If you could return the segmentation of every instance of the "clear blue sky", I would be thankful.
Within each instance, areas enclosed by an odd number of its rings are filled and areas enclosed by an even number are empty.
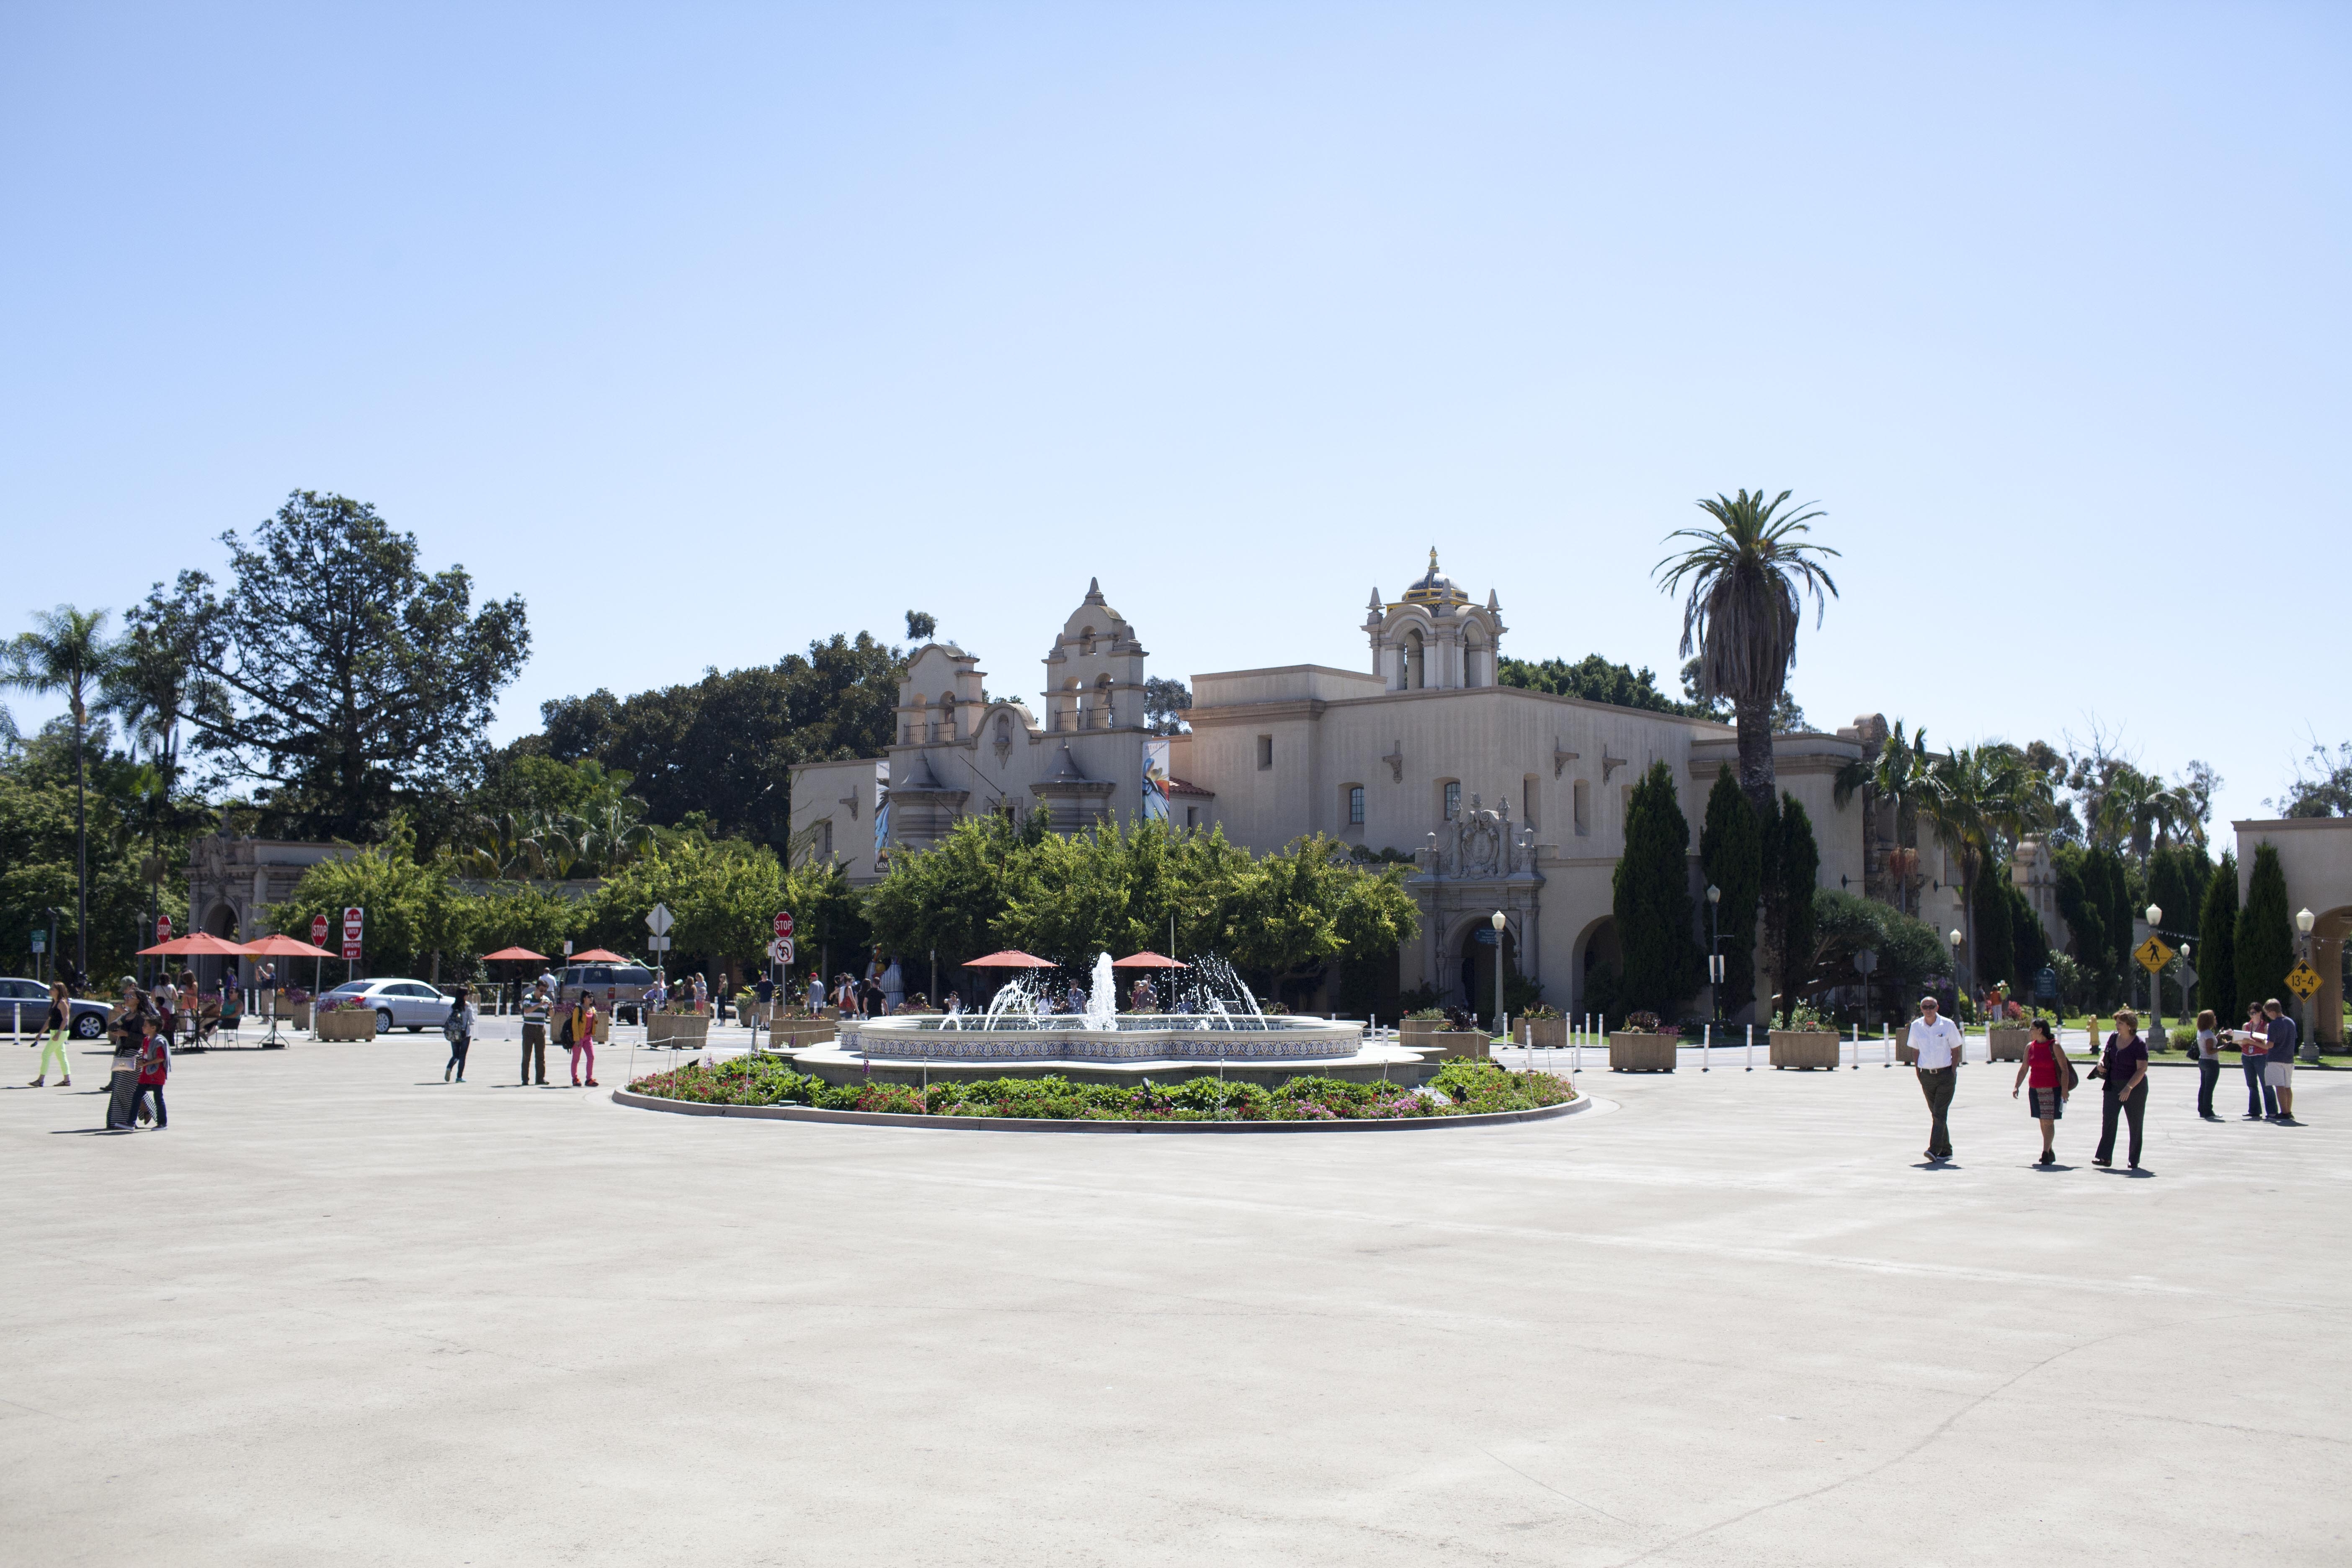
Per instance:
[[[0,482],[15,616],[60,600],[119,608],[303,486],[362,497],[489,593],[528,595],[537,653],[500,712],[500,738],[533,729],[541,700],[604,684],[622,692],[774,658],[840,628],[900,636],[910,605],[981,655],[993,691],[1034,693],[1051,634],[1096,574],[1167,674],[1306,660],[1360,668],[1367,593],[1398,594],[1432,545],[1477,594],[1498,588],[1517,656],[1605,654],[1675,676],[1679,616],[1646,576],[1698,494],[1759,484],[1822,502],[1843,596],[1802,644],[1792,689],[1824,728],[1879,710],[1949,742],[2110,733],[2162,772],[2205,757],[2226,779],[2218,816],[2261,815],[2311,742],[2352,738],[2346,661],[2351,12],[2341,5],[1573,7],[1253,5],[140,9],[19,5],[1,14]]]

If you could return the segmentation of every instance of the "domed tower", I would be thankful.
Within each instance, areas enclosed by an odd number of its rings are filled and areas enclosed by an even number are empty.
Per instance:
[[[1139,730],[1145,725],[1145,660],[1148,656],[1129,623],[1107,603],[1096,578],[1080,606],[1070,616],[1045,660],[1046,730],[1062,732],[1093,730]]]
[[[1374,668],[1391,691],[1463,689],[1496,685],[1500,637],[1507,628],[1500,617],[1498,598],[1491,589],[1485,606],[1474,605],[1467,593],[1439,570],[1436,548],[1431,547],[1428,572],[1406,590],[1401,602],[1385,603],[1375,585],[1364,626],[1371,644]]]

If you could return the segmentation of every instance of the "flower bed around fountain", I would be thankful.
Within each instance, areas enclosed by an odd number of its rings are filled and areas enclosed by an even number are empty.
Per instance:
[[[789,1107],[882,1115],[1110,1122],[1327,1122],[1426,1120],[1525,1112],[1565,1106],[1577,1097],[1565,1079],[1544,1073],[1511,1073],[1486,1062],[1457,1061],[1445,1065],[1424,1093],[1390,1081],[1358,1083],[1311,1074],[1297,1075],[1271,1089],[1256,1083],[1200,1076],[1174,1084],[1113,1085],[1076,1083],[1060,1076],[943,1079],[926,1086],[885,1082],[835,1084],[793,1070],[775,1057],[749,1057],[708,1065],[694,1063],[634,1081],[628,1093],[652,1100],[715,1106]]]

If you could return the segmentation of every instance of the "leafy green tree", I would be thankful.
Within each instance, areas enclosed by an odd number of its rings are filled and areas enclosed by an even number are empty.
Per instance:
[[[642,692],[622,700],[605,689],[542,705],[543,732],[518,748],[565,761],[592,759],[630,774],[653,822],[676,825],[699,810],[718,833],[782,847],[791,831],[791,771],[798,763],[876,754],[895,741],[893,712],[906,666],[902,652],[862,632],[853,640],[837,634],[769,667],[707,673],[701,681]]]
[[[1618,999],[1620,1008],[1671,1014],[1697,988],[1704,969],[1693,933],[1694,908],[1688,877],[1689,826],[1677,800],[1672,769],[1663,761],[1654,763],[1633,789],[1627,814],[1625,848],[1612,876],[1612,911],[1623,956]]]
[[[1233,961],[1277,996],[1320,983],[1327,966],[1351,952],[1391,952],[1413,933],[1419,922],[1412,900],[1402,889],[1402,868],[1391,866],[1375,871],[1351,862],[1344,844],[1320,835],[1309,835],[1259,860],[1243,880],[1237,900],[1239,916],[1226,952]]]
[[[2103,963],[2109,946],[2105,933],[2103,899],[2092,890],[2091,879],[2096,875],[2087,865],[2088,855],[2079,846],[2066,845],[2053,851],[2056,898],[2060,914],[2069,931],[2072,955],[2078,963],[2095,969]]]
[[[1609,661],[1596,652],[1573,664],[1559,658],[1533,662],[1506,657],[1498,661],[1496,684],[1638,710],[1706,717],[1715,716],[1709,704],[1678,702],[1656,688],[1654,672]]]
[[[2095,848],[2085,863],[2086,871],[2096,873],[2101,927],[2106,948],[2099,956],[2101,972],[2112,995],[2121,995],[2127,965],[2132,963],[2134,904],[2126,866],[2120,854],[2113,846]]]
[[[214,763],[215,782],[253,781],[279,828],[306,837],[375,837],[402,797],[448,795],[470,783],[486,751],[481,738],[498,692],[519,674],[530,645],[520,596],[472,608],[472,578],[458,565],[429,575],[420,568],[415,536],[394,531],[371,506],[339,496],[299,490],[247,541],[225,532],[235,586],[217,598],[205,574],[184,573],[170,601],[152,595],[143,621],[204,628],[193,646],[204,700],[194,712],[194,748]]]
[[[1816,506],[1783,512],[1790,490],[1772,500],[1740,489],[1736,496],[1702,499],[1696,504],[1716,521],[1714,528],[1677,530],[1667,541],[1690,541],[1688,547],[1657,564],[1662,590],[1671,595],[1688,585],[1680,653],[1699,655],[1698,694],[1704,701],[1721,696],[1732,703],[1738,733],[1740,784],[1761,823],[1772,811],[1775,790],[1771,717],[1783,697],[1794,658],[1803,594],[1810,592],[1817,606],[1817,625],[1836,588],[1822,560],[1840,552],[1800,539],[1823,512]]]
[[[177,799],[159,840],[148,833],[148,795],[155,771],[110,750],[107,721],[94,718],[83,737],[83,758],[76,764],[74,727],[68,713],[46,725],[0,764],[0,952],[28,955],[32,931],[50,930],[49,910],[72,912],[88,877],[87,966],[94,985],[135,969],[134,951],[148,944],[152,912],[165,913],[185,925],[185,887],[182,873],[189,831],[180,822],[197,816],[185,801]],[[140,865],[148,853],[164,862],[156,910],[149,908],[150,884]],[[60,971],[76,959],[68,949],[56,953]],[[86,782],[85,799],[77,803],[77,775]]]
[[[1735,1018],[1753,1006],[1757,922],[1763,885],[1763,835],[1751,806],[1727,763],[1710,791],[1701,837],[1701,858],[1707,881],[1721,893],[1714,912],[1721,940],[1727,974],[1718,1007],[1726,1016]]]
[[[657,902],[667,905],[676,922],[669,933],[682,971],[700,964],[735,969],[761,966],[775,913],[789,908],[784,870],[776,854],[767,847],[712,838],[698,830],[668,833],[613,875],[589,901],[587,926],[595,942],[617,951],[643,952],[649,931],[644,921]]]
[[[2266,803],[2288,818],[2352,816],[2352,742],[2344,742],[2332,756],[2324,746],[2315,745],[2310,754],[2310,772],[2298,765],[2296,776],[2284,797]]]
[[[21,633],[6,646],[5,665],[0,665],[0,685],[46,695],[64,695],[72,726],[75,776],[76,967],[87,975],[89,957],[89,897],[85,744],[93,700],[120,661],[119,648],[104,631],[106,611],[82,612],[67,604],[35,616],[37,629]]]
[[[1819,877],[1819,851],[1807,813],[1794,796],[1784,793],[1775,816],[1764,825],[1763,945],[1781,1021],[1788,1024],[1803,997],[1802,984],[1815,955],[1814,906]]]
[[[2280,858],[2274,847],[2267,843],[2258,845],[2234,933],[2239,999],[2243,1005],[2285,995],[2284,980],[2296,963],[2288,890]]]
[[[919,646],[929,642],[936,637],[938,622],[935,616],[927,613],[909,609],[905,614],[908,641],[910,645]]]
[[[2242,1020],[2243,1003],[2238,985],[2236,928],[2239,912],[2237,866],[2233,854],[2226,854],[2208,881],[2199,920],[2199,941],[2192,961],[2200,972],[2199,996],[2203,1005],[2213,1009],[2221,1026],[2233,1026]]]
[[[359,849],[351,857],[322,861],[310,868],[286,901],[261,911],[255,924],[307,940],[310,921],[321,915],[337,923],[344,908],[356,905],[365,910],[362,974],[436,976],[443,960],[456,960],[479,950],[472,942],[473,902],[456,886],[444,865],[416,860],[414,837],[404,817],[394,814],[383,841]],[[266,933],[253,929],[246,933],[247,941]]]
[[[1812,898],[1813,947],[1807,976],[1795,987],[1801,997],[1830,988],[1855,984],[1861,978],[1853,963],[1854,953],[1868,948],[1878,961],[1866,986],[1875,1017],[1901,1017],[1909,1012],[1909,1001],[1924,992],[1931,978],[1948,967],[1945,942],[1928,923],[1878,901],[1832,889],[1820,889]]]

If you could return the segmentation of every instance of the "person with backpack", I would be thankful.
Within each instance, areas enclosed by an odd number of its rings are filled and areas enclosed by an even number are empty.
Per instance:
[[[471,986],[461,984],[457,988],[448,1015],[442,1027],[445,1037],[450,1044],[451,1055],[445,1068],[445,1082],[450,1081],[453,1070],[456,1081],[462,1084],[472,1029],[478,1017],[478,1008],[471,1002]]]
[[[52,982],[49,987],[49,1008],[44,1026],[44,1037],[37,1077],[29,1087],[43,1088],[53,1059],[60,1075],[60,1087],[70,1087],[69,1065],[64,1045],[68,1026],[70,1007],[68,989],[62,982]]]
[[[584,1087],[599,1087],[594,1077],[594,1042],[597,1011],[593,999],[583,992],[567,1020],[572,1083],[574,1087],[583,1087],[582,1068],[583,1055],[587,1072]]]
[[[2046,1019],[2038,1016],[2032,1021],[2027,1053],[2012,1087],[2012,1099],[2017,1098],[2020,1085],[2031,1089],[2030,1112],[2039,1121],[2044,1146],[2035,1163],[2045,1166],[2055,1163],[2053,1141],[2054,1122],[2063,1117],[2065,1100],[2074,1086],[2076,1075],[2060,1047],[2053,1029]]]

